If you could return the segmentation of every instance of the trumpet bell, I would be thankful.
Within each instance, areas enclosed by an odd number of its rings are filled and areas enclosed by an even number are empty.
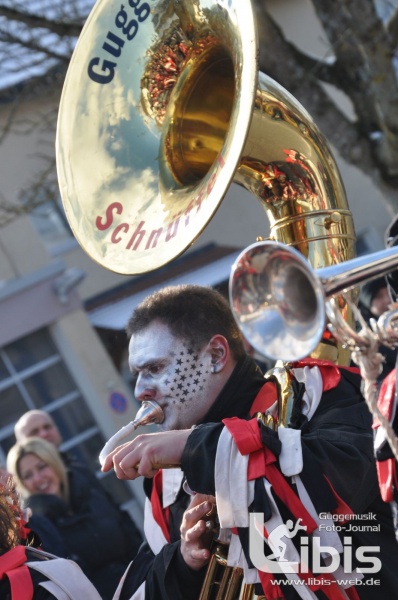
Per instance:
[[[294,248],[276,242],[262,241],[247,247],[238,257],[231,270],[229,285],[230,302],[234,316],[244,336],[257,351],[271,359],[292,362],[310,356],[322,339],[332,345],[338,340],[349,349],[355,349],[361,341],[359,336],[341,315],[339,297],[362,283],[387,274],[398,267],[398,247],[394,247],[352,259],[346,262],[314,270],[306,259]],[[396,345],[396,311],[392,311],[384,323],[381,319],[379,326],[382,335]],[[325,336],[326,320],[332,335]]]
[[[308,356],[319,342],[325,329],[326,317],[324,292],[321,284],[309,267],[308,263],[302,255],[293,248],[277,243],[264,241],[250,246],[240,254],[231,270],[229,293],[231,306],[236,320],[244,336],[257,351],[274,360],[294,361]]]

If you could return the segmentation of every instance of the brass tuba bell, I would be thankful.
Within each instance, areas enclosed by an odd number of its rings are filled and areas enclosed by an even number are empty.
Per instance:
[[[327,143],[310,116],[291,94],[270,78],[258,72],[258,46],[251,0],[129,0],[121,6],[116,0],[99,0],[94,7],[80,36],[67,73],[60,105],[56,147],[59,185],[67,217],[77,240],[96,262],[117,273],[134,275],[150,271],[168,263],[187,249],[200,234],[219,206],[233,180],[252,192],[265,209],[271,228],[271,239],[295,246],[316,268],[344,261],[355,256],[355,233],[341,178]]]

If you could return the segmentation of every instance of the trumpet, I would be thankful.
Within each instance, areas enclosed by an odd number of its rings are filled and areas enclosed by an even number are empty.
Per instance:
[[[360,284],[389,273],[398,267],[398,248],[394,247],[347,261],[341,264],[314,270],[300,253],[288,246],[264,241],[251,245],[240,254],[232,268],[229,284],[230,301],[235,318],[246,338],[256,350],[272,359],[291,362],[304,358],[310,355],[324,335],[326,326],[337,341],[349,350],[353,359],[359,366],[364,382],[364,396],[370,411],[380,422],[394,455],[398,461],[398,439],[389,422],[378,409],[376,379],[380,371],[383,358],[378,352],[380,344],[398,347],[398,307],[386,312],[376,321],[371,322],[371,329],[366,325],[355,305],[347,299],[362,328],[359,332],[353,329],[341,314],[338,295],[346,293]]]
[[[328,317],[330,324],[329,328],[342,343],[352,351],[368,343],[360,337],[341,315],[336,298],[363,283],[386,274],[398,267],[398,248],[394,247],[316,270],[312,269],[307,260],[294,248],[274,242],[261,241],[249,246],[238,257],[231,270],[229,285],[230,302],[236,320],[245,337],[256,350],[272,359],[288,362],[297,361],[310,355],[323,337]],[[382,320],[375,329],[381,343],[388,341],[395,344],[396,319],[391,316]]]

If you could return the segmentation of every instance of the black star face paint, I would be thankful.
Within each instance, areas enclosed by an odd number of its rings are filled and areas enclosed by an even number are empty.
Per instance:
[[[137,381],[135,391],[136,398],[141,401],[148,399],[155,400],[164,409],[165,419],[160,428],[164,430],[187,428],[198,422],[208,410],[214,399],[211,393],[211,357],[206,348],[201,349],[190,346],[186,341],[172,335],[167,326],[159,322],[154,322],[146,329],[132,336],[129,347],[129,362],[131,371],[137,375]]]

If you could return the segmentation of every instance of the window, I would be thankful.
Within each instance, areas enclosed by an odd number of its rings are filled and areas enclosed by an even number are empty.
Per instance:
[[[14,424],[25,411],[37,408],[48,411],[58,426],[63,437],[62,450],[70,453],[73,457],[89,466],[94,473],[99,470],[98,456],[104,445],[105,441],[91,412],[57,348],[48,329],[43,328],[0,349],[0,461],[5,462],[8,451],[15,442],[14,431]],[[117,480],[114,475],[106,476],[101,475],[101,481],[120,504],[131,499],[131,494],[126,486]]]

